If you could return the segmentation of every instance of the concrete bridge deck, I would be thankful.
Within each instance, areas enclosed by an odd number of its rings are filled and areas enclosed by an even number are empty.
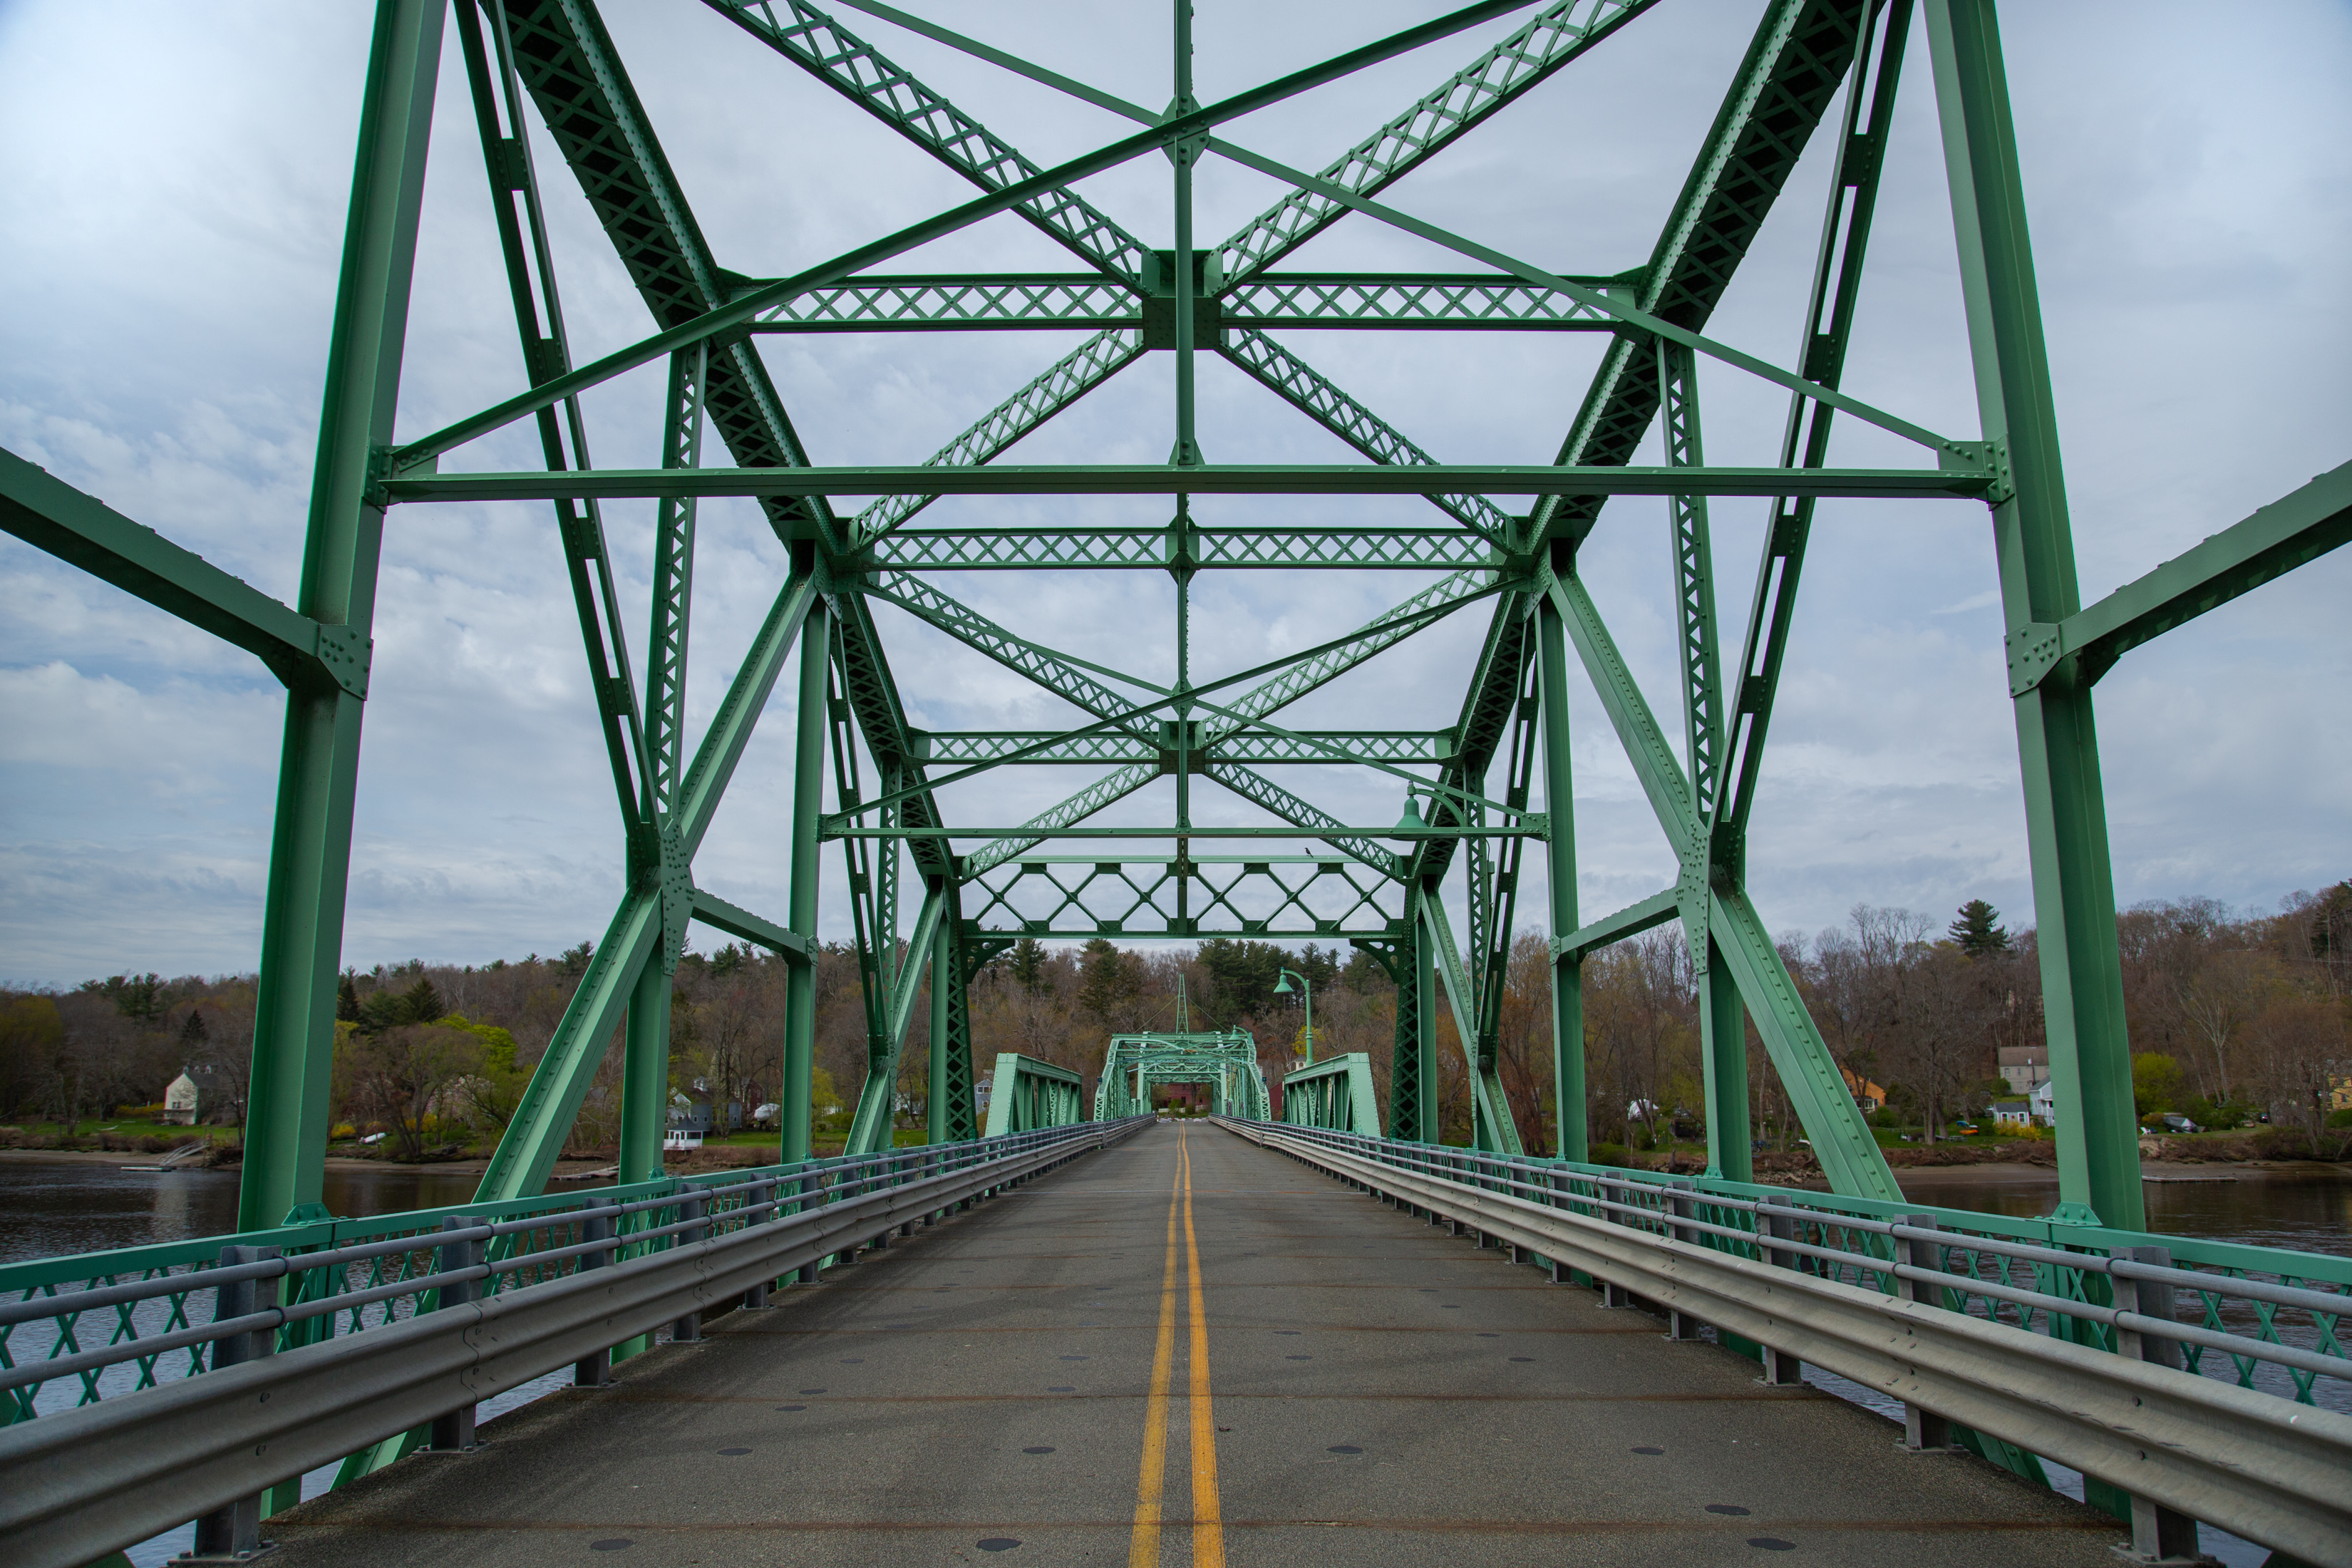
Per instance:
[[[1557,1285],[1213,1128],[1165,1124],[778,1298],[774,1309],[714,1319],[703,1344],[667,1347],[622,1364],[610,1389],[563,1391],[488,1425],[475,1454],[421,1456],[268,1521],[281,1563],[478,1568],[558,1563],[892,1565],[940,1563],[1191,1564],[1702,1564],[1760,1561],[2111,1568],[2116,1521],[1963,1456],[1910,1456],[1893,1424],[1818,1391],[1760,1386],[1753,1363],[1708,1344],[1668,1342],[1656,1319]]]

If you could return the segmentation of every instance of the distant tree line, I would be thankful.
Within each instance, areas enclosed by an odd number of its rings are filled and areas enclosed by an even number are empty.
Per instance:
[[[2140,904],[2118,918],[2137,1109],[2225,1126],[2263,1115],[2322,1140],[2332,1086],[2352,1071],[2352,881],[2288,898],[2273,914],[2237,914],[2204,898]],[[1220,937],[1186,948],[1016,942],[977,973],[970,992],[975,1072],[1013,1050],[1095,1075],[1112,1033],[1240,1027],[1253,1034],[1271,1082],[1305,1045],[1301,995],[1275,991],[1286,967],[1313,985],[1316,1057],[1364,1051],[1385,1111],[1396,1009],[1394,985],[1364,952]],[[2040,972],[2033,931],[2009,931],[1990,904],[1971,900],[1946,927],[1907,910],[1857,905],[1846,925],[1780,941],[1781,952],[1839,1065],[1886,1091],[1885,1118],[1931,1131],[2004,1093],[1996,1051],[2043,1043]],[[339,1120],[383,1132],[404,1152],[502,1131],[593,954],[586,942],[557,956],[461,967],[409,963],[341,976],[334,1088]],[[183,1069],[198,1079],[205,1121],[243,1121],[257,980],[145,974],[93,980],[68,992],[0,992],[0,1120],[73,1121],[155,1104]],[[1678,930],[1669,926],[1593,953],[1583,965],[1589,1123],[1595,1141],[1637,1146],[1699,1128],[1703,1100],[1696,974]],[[672,1079],[675,1091],[744,1117],[780,1096],[787,966],[780,957],[735,945],[684,958],[673,981]],[[1499,1069],[1511,1111],[1529,1150],[1554,1149],[1549,947],[1542,932],[1522,932],[1510,951],[1499,1033]],[[844,1112],[866,1078],[868,1043],[855,951],[829,942],[815,956],[818,1117]],[[609,1148],[617,1140],[621,1047],[618,1030],[605,1048],[572,1140],[582,1150]],[[1470,1096],[1458,1029],[1440,994],[1437,1110],[1448,1139],[1467,1139]],[[1789,1145],[1802,1132],[1750,1023],[1751,1133]],[[902,1121],[919,1124],[925,1109],[929,1007],[917,1005],[895,1089]]]

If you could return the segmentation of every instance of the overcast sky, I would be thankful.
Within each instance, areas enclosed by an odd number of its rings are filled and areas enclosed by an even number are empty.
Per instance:
[[[368,26],[361,4],[85,5],[0,0],[1,443],[278,597],[294,598]],[[2351,457],[2352,8],[2313,0],[2226,7],[2040,1],[2003,18],[2086,602]],[[537,504],[399,508],[387,528],[344,959],[353,964],[544,954],[601,933],[621,889],[618,823],[550,510]],[[283,693],[253,659],[8,538],[0,546],[0,980],[62,984],[127,969],[226,973],[256,963]],[[1986,510],[1957,501],[1822,504],[1751,837],[1751,889],[1775,930],[1811,932],[1865,901],[1948,916],[1971,896],[2030,921],[2026,845]],[[2346,551],[2130,655],[2097,689],[2118,900],[2206,894],[2246,907],[2352,876]],[[1757,5],[1670,0],[1393,190],[1395,205],[1560,271],[1611,272],[1643,262],[1754,25]],[[787,273],[969,196],[970,186],[698,4],[635,0],[605,7],[632,78],[721,264],[752,276]],[[1443,461],[1551,461],[1601,342],[1585,334],[1313,334],[1286,341]],[[816,462],[918,462],[1077,341],[1026,332],[762,338],[767,363]],[[1912,40],[1846,388],[1946,433],[1976,430],[1924,35]],[[454,32],[445,51],[398,426],[413,437],[524,385]],[[945,575],[945,589],[1042,641],[1161,680],[1172,678],[1173,591],[1164,574]],[[1196,679],[1261,662],[1356,626],[1424,584],[1415,574],[1210,574],[1196,586]],[[927,10],[1134,101],[1167,100],[1167,6],[1055,3]],[[1594,698],[1576,697],[1580,895],[1589,919],[1668,885],[1674,865]],[[784,572],[782,552],[748,502],[703,508],[688,706],[698,736]],[[1313,9],[1202,0],[1197,26],[1201,97],[1215,98],[1433,14],[1393,0]],[[1582,568],[1662,719],[1679,733],[1664,506],[1623,499],[1608,507]],[[784,680],[698,862],[700,882],[768,915],[784,915],[792,684]],[[1317,169],[1510,29],[1515,17],[1241,121],[1235,140]],[[1285,712],[1290,726],[1433,727],[1453,723],[1486,618],[1474,608]],[[1045,164],[1125,133],[1125,122],[890,26],[843,19]],[[876,608],[912,720],[926,729],[1062,727],[1070,708],[885,606]],[[1709,331],[1781,363],[1791,359],[1829,168],[1824,136],[1799,168]],[[576,361],[645,336],[648,317],[544,132],[533,126]],[[1032,462],[1163,461],[1172,433],[1171,356],[1153,354],[1015,449]],[[1353,455],[1219,361],[1202,361],[1202,439],[1211,461],[1348,461]],[[1710,461],[1775,461],[1782,395],[1712,363],[1701,376]],[[892,263],[891,271],[1072,269],[1070,257],[1003,216]],[[588,397],[592,448],[604,467],[657,462],[657,369]],[[1295,256],[1293,268],[1463,268],[1447,253],[1355,217]],[[1166,521],[1164,498],[942,501],[926,521]],[[1009,771],[950,792],[950,821],[1014,822],[1086,782],[1059,768]],[[1151,244],[1172,243],[1168,163],[1154,156],[1086,182],[1085,194]],[[1203,521],[1433,521],[1423,501],[1204,498]],[[1725,637],[1737,649],[1760,535],[1761,501],[1714,507]],[[1286,770],[1284,781],[1353,823],[1392,822],[1402,800],[1394,779],[1329,768]],[[651,504],[606,509],[634,652],[644,649]],[[1198,186],[1204,246],[1269,205],[1271,182],[1213,159]],[[448,459],[446,468],[536,468],[522,425]],[[1905,465],[1916,449],[1845,423],[1832,462]],[[847,934],[840,857],[827,851],[825,934]],[[1167,820],[1165,781],[1105,821]],[[1203,785],[1199,821],[1263,820]]]

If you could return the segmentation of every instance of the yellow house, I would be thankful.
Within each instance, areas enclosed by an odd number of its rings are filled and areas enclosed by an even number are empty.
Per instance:
[[[1845,1085],[1857,1106],[1866,1113],[1877,1111],[1885,1107],[1886,1092],[1883,1087],[1870,1080],[1859,1077],[1849,1069],[1840,1068]]]

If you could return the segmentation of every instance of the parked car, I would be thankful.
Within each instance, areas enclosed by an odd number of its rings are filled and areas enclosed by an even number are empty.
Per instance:
[[[2174,1112],[2163,1113],[2159,1120],[2164,1131],[2178,1133],[2191,1133],[2201,1132],[2205,1129],[2185,1115]]]

